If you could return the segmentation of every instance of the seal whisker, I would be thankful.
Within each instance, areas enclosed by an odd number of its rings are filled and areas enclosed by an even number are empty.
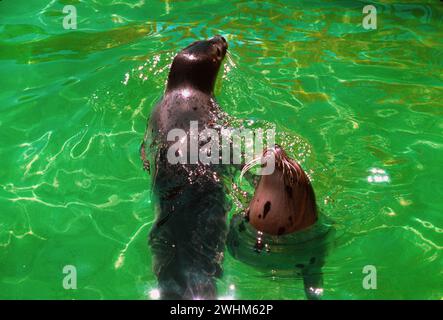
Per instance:
[[[241,182],[244,175],[248,171],[255,166],[260,162],[261,162],[262,156],[255,158],[246,163],[242,170],[241,169],[240,179],[239,177],[240,181]]]
[[[236,67],[236,64],[231,53],[228,51],[227,50],[225,57],[229,65],[233,66],[231,67]]]

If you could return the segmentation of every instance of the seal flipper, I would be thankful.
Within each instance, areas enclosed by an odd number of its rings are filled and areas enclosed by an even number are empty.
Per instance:
[[[214,277],[205,274],[199,269],[192,270],[192,267],[184,266],[182,262],[183,260],[178,257],[172,261],[157,274],[158,278],[159,290],[161,294],[161,299],[166,300],[181,300],[204,299],[216,299],[216,285]]]
[[[324,246],[316,255],[311,257],[308,264],[306,266],[302,271],[303,280],[305,293],[307,299],[312,300],[318,300],[322,298],[323,292],[323,278],[322,267],[324,266],[325,250]]]
[[[307,272],[303,272],[303,279],[305,294],[308,300],[317,300],[321,299],[323,292],[323,276],[320,268],[308,268]]]

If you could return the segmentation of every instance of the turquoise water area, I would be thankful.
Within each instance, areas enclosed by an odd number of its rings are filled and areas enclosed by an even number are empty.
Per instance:
[[[442,213],[443,203],[442,163],[443,155],[443,6],[441,1],[209,1],[93,0],[89,1],[47,0],[22,1],[2,0],[0,4],[0,248],[0,299],[155,299],[156,279],[152,272],[147,237],[154,218],[149,176],[142,169],[138,151],[150,110],[162,94],[171,60],[179,50],[195,40],[222,34],[229,42],[230,58],[226,60],[216,88],[216,96],[223,109],[232,116],[258,123],[273,123],[281,134],[291,156],[300,161],[311,176],[321,210],[335,221],[341,237],[329,255],[324,268],[324,299],[441,299],[443,295],[442,266],[443,227]],[[243,299],[305,299],[301,280],[280,272],[265,273],[234,259],[226,252],[224,277],[218,282],[219,296]],[[377,30],[367,30],[362,26],[363,6],[373,4],[377,10]],[[365,265],[374,265],[377,271],[377,290],[367,290],[362,286]],[[64,5],[74,5],[77,10],[77,30],[63,29]],[[74,265],[77,271],[77,290],[66,290],[63,286],[65,265]]]

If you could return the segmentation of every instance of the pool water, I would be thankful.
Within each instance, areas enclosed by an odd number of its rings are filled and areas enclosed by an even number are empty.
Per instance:
[[[443,299],[442,263],[443,233],[443,173],[443,4],[439,1],[394,1],[372,2],[377,10],[377,30],[366,30],[362,25],[363,7],[371,1],[204,1],[177,1],[117,0],[71,1],[59,0],[11,1],[0,1],[0,100],[0,299],[156,299],[156,280],[151,270],[151,256],[146,240],[154,218],[149,175],[142,170],[138,152],[150,110],[162,94],[171,60],[178,51],[193,41],[221,34],[228,40],[230,53],[216,87],[216,96],[223,109],[231,115],[248,121],[272,123],[284,137],[283,143],[294,149],[304,142],[303,152],[289,152],[310,174],[321,211],[334,220],[341,235],[327,259],[324,269],[324,299]],[[219,298],[252,299],[305,299],[301,280],[277,271],[265,273],[234,259],[226,252],[223,278],[218,282]],[[65,30],[63,7],[72,3],[78,11],[77,30]],[[365,289],[363,269],[370,264],[377,269],[377,289]],[[65,289],[63,269],[71,264],[77,271],[77,289]],[[231,216],[238,209],[234,202]]]

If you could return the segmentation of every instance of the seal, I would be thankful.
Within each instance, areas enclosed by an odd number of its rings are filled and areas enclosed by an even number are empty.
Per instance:
[[[230,225],[227,243],[229,252],[236,258],[246,263],[254,266],[264,271],[294,271],[303,279],[306,298],[311,299],[320,299],[323,292],[323,284],[322,269],[327,252],[329,239],[333,238],[334,230],[332,222],[318,214],[314,191],[307,175],[300,165],[294,160],[289,158],[281,146],[277,145],[264,150],[262,159],[256,159],[247,164],[242,171],[242,175],[259,162],[268,166],[269,156],[273,156],[274,170],[270,175],[262,175],[256,187],[254,195],[248,207],[244,212],[233,216]]]
[[[174,58],[169,72],[166,89],[162,98],[152,110],[141,151],[145,169],[149,170],[153,169],[152,187],[156,200],[156,218],[149,236],[149,243],[153,256],[153,268],[158,280],[161,299],[216,299],[216,278],[221,276],[227,229],[226,217],[229,207],[222,181],[225,169],[221,165],[187,161],[171,161],[171,155],[169,151],[180,139],[170,140],[170,133],[176,129],[189,134],[192,122],[196,123],[199,131],[208,128],[213,128],[220,120],[222,110],[216,101],[213,93],[218,72],[228,47],[226,40],[218,35],[210,39],[194,42],[179,52]],[[184,147],[176,149],[173,155],[189,160],[191,156],[191,150]],[[154,160],[152,169],[144,151],[146,145],[150,146]]]
[[[272,235],[282,235],[291,233],[305,229],[315,223],[318,219],[315,195],[309,179],[304,171],[298,163],[288,157],[285,152],[280,146],[276,145],[274,148],[266,149],[264,153],[265,158],[271,152],[275,159],[275,168],[271,174],[261,176],[253,198],[246,212],[247,219],[259,231]],[[244,167],[243,173],[250,168],[251,164]]]

